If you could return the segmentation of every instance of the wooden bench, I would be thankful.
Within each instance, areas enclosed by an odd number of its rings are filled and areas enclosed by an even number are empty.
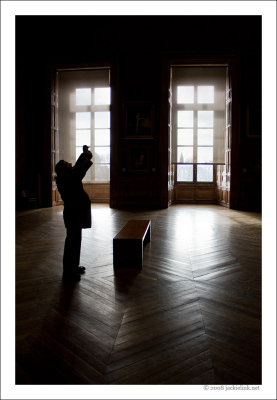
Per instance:
[[[130,220],[113,239],[113,261],[114,267],[142,268],[143,262],[143,245],[151,241],[151,220]]]

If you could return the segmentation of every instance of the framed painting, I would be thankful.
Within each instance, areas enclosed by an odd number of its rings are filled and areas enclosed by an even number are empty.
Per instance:
[[[146,146],[135,146],[130,149],[130,171],[133,172],[149,172],[149,150],[148,146],[144,145]]]
[[[128,139],[153,139],[153,132],[154,112],[153,103],[141,102],[132,103],[130,102],[125,104],[125,137]]]

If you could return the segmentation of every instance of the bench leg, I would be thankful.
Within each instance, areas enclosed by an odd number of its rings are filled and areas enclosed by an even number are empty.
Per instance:
[[[113,239],[113,259],[114,267],[140,268],[142,268],[143,262],[143,244],[142,240],[126,239]]]
[[[150,224],[147,231],[144,241],[145,243],[149,243],[151,240],[151,224]]]

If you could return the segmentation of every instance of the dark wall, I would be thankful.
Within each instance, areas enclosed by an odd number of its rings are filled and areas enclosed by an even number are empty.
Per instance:
[[[79,16],[17,16],[16,21],[16,91],[17,120],[16,129],[16,182],[18,197],[17,206],[23,205],[22,190],[27,190],[30,197],[37,199],[37,206],[51,206],[51,163],[50,106],[51,74],[56,67],[100,65],[106,63],[111,64],[112,106],[112,147],[111,206],[142,206],[165,207],[167,203],[167,126],[166,128],[167,72],[165,68],[171,59],[186,59],[222,57],[234,57],[238,60],[239,70],[237,78],[239,82],[240,131],[239,144],[236,150],[237,169],[238,173],[236,178],[237,208],[252,209],[259,209],[261,193],[260,177],[261,165],[261,138],[248,134],[247,110],[250,103],[261,104],[261,17],[235,16],[201,17],[185,16]],[[151,140],[125,140],[125,115],[124,108],[128,102],[135,101],[151,102],[154,108],[154,134]],[[148,155],[147,171],[133,171],[130,165],[130,154],[137,147],[143,147]]]

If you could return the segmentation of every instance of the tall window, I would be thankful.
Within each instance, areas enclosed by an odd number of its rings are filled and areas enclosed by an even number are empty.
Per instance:
[[[84,181],[91,182],[109,182],[110,178],[110,114],[111,92],[109,84],[109,69],[93,70],[63,71],[59,71],[59,107],[60,157],[74,164],[81,153],[83,145],[89,145],[93,155],[93,164],[84,178]]]
[[[224,159],[225,147],[224,143],[225,131],[225,68],[193,67],[172,68],[172,122],[173,146],[172,150],[173,158],[173,162],[177,164],[177,182],[188,182],[192,183],[209,182],[214,182],[213,164],[224,163]]]
[[[109,109],[110,101],[110,87],[103,87],[101,88],[76,88],[75,93],[75,101],[76,111],[75,115],[76,127],[76,160],[82,152],[82,147],[85,143],[90,146],[93,156],[93,166],[87,173],[85,180],[100,181],[109,181],[110,173],[110,113]]]

